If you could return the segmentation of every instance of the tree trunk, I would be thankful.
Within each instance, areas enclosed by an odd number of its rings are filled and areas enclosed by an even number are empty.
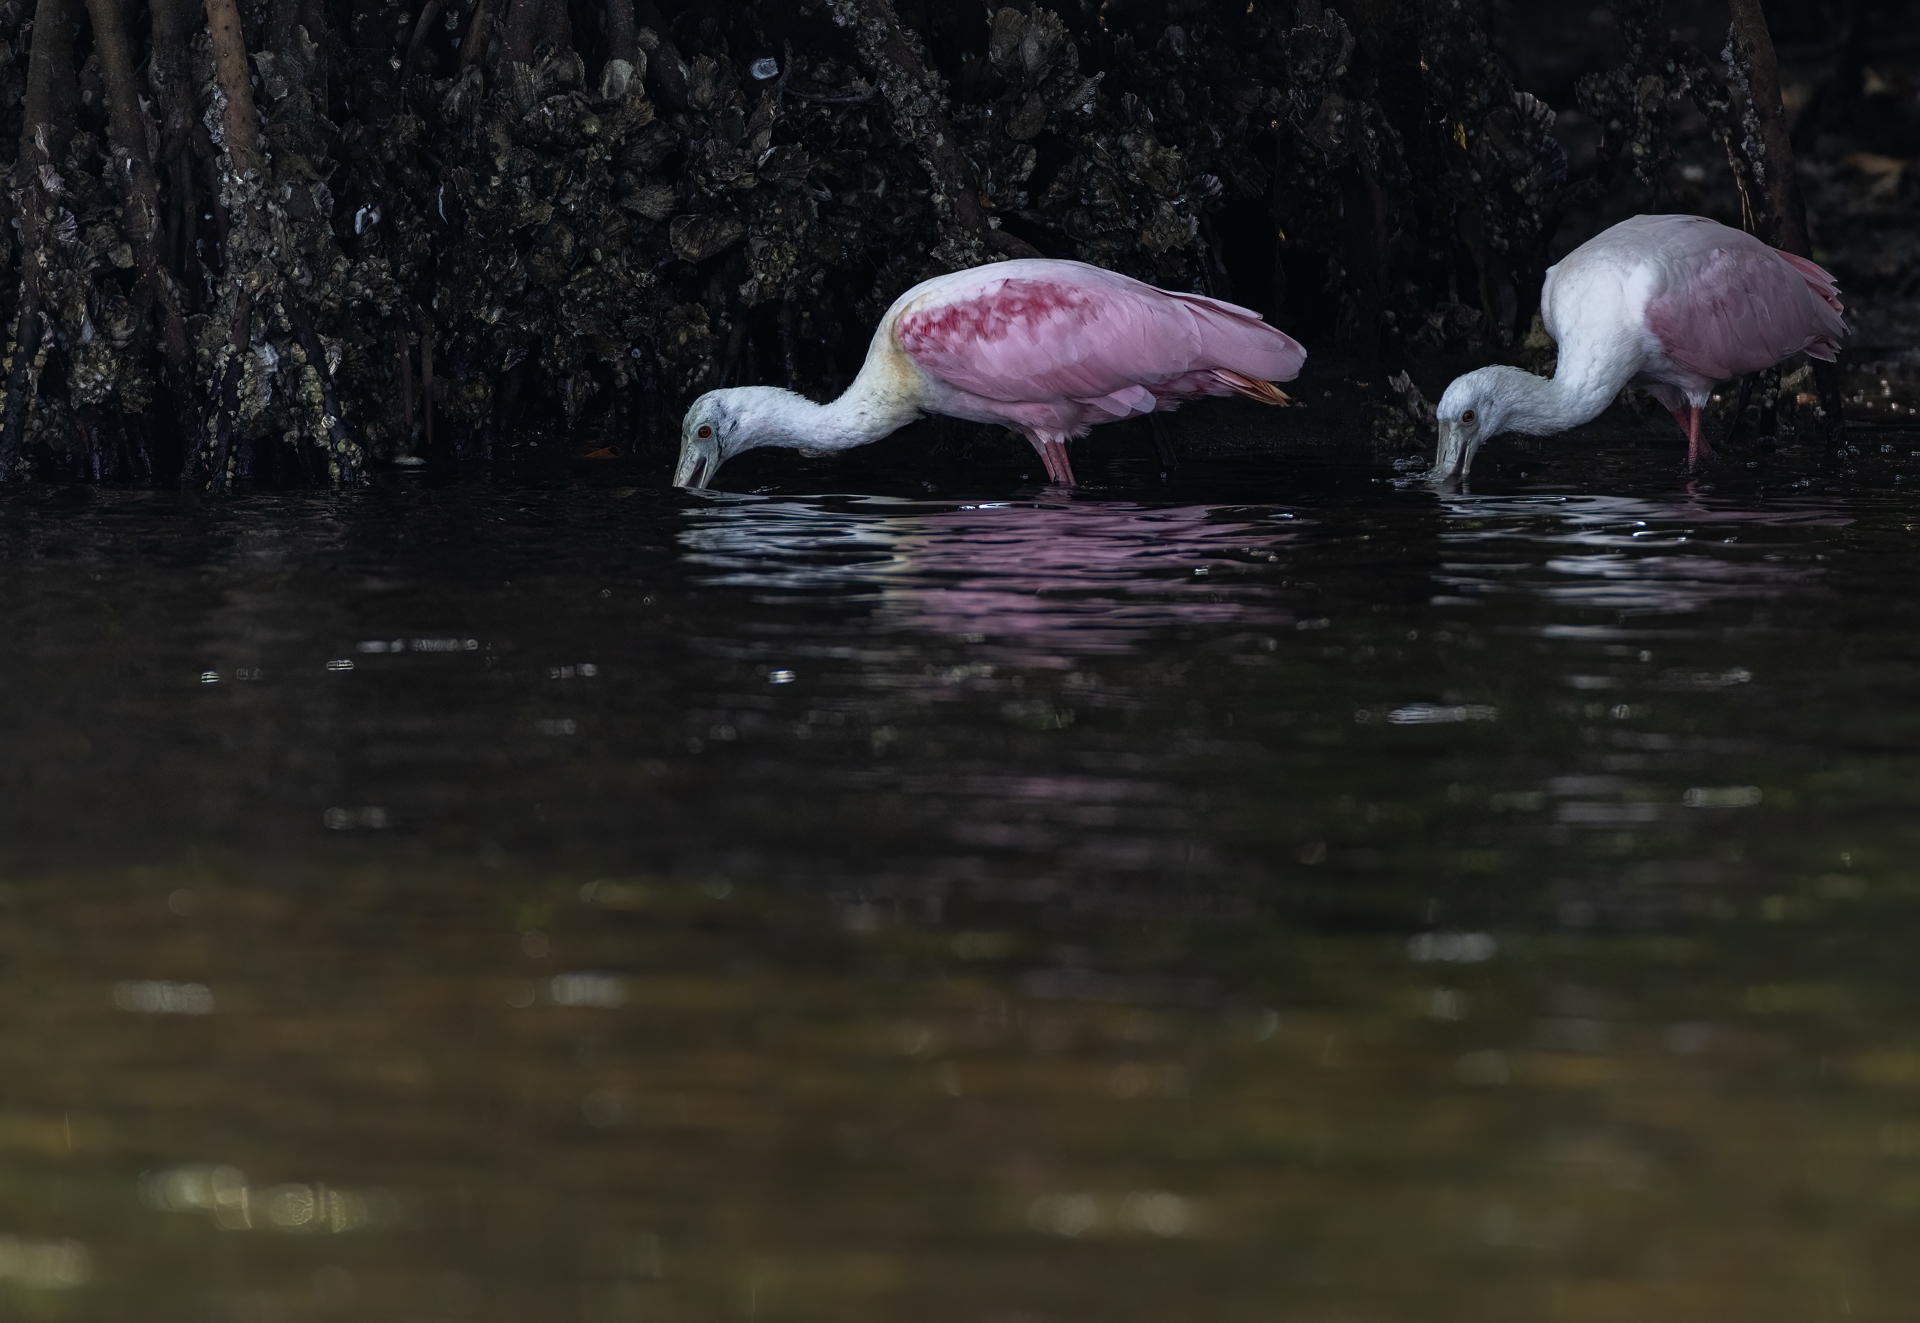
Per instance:
[[[1838,53],[1832,70],[1820,83],[1797,115],[1791,129],[1791,138],[1798,150],[1810,149],[1814,135],[1826,120],[1832,109],[1856,98],[1862,91],[1867,62],[1874,51],[1873,36],[1876,5],[1870,0],[1848,0],[1842,22]]]
[[[1764,160],[1752,163],[1757,166],[1769,215],[1757,227],[1758,236],[1783,250],[1808,259],[1813,258],[1804,199],[1800,191],[1790,133],[1781,99],[1777,59],[1760,0],[1730,0],[1731,22],[1729,44],[1738,72],[1744,74],[1749,114],[1757,122]],[[1822,430],[1830,449],[1844,444],[1844,424],[1838,364],[1814,360],[1813,367],[1822,415]]]
[[[427,0],[420,13],[409,42],[401,73],[401,87],[405,89],[418,72],[420,58],[434,23],[438,20],[441,10],[440,0]]]
[[[515,63],[528,64],[532,62],[534,45],[538,35],[540,14],[543,7],[543,0],[510,0],[502,43],[502,58]]]
[[[536,39],[536,50],[550,48],[556,51],[569,51],[573,49],[573,36],[568,0],[543,0]]]
[[[317,439],[328,463],[328,478],[335,486],[356,482],[362,478],[363,455],[359,445],[348,433],[342,421],[342,408],[336,393],[324,346],[305,311],[297,304],[290,302],[283,309],[294,334],[305,390],[319,398],[309,402],[318,406]]]
[[[991,225],[971,165],[961,151],[946,112],[946,96],[939,76],[928,69],[917,41],[904,29],[890,0],[828,0],[836,21],[854,28],[862,58],[877,71],[879,85],[894,110],[894,128],[917,152],[932,184],[932,200],[944,215],[942,240],[931,255],[934,264],[950,271],[978,265],[995,257],[1038,257],[1039,253],[1023,241]]]
[[[22,254],[19,314],[14,334],[4,407],[0,409],[0,481],[12,479],[18,466],[29,406],[43,353],[41,317],[52,301],[47,264],[49,253],[47,223],[55,208],[54,189],[64,189],[53,163],[65,157],[73,129],[71,106],[78,99],[73,60],[73,15],[68,0],[37,0],[16,178],[20,181],[15,200]]]
[[[196,266],[194,244],[199,222],[193,175],[192,141],[195,124],[193,89],[190,80],[188,45],[197,14],[189,0],[151,0],[152,49],[148,72],[149,83],[160,118],[161,156],[169,171],[169,198],[171,217],[166,247],[169,268],[191,291],[198,282],[187,274]]]
[[[423,448],[430,455],[434,449],[434,351],[435,329],[433,319],[425,309],[415,307],[414,314],[420,337],[421,389],[423,428]]]
[[[632,0],[636,24],[636,46],[646,57],[646,77],[657,98],[672,110],[683,111],[689,108],[689,67],[668,35],[664,20],[651,0]]]
[[[497,6],[494,0],[478,0],[475,10],[459,51],[458,68],[461,72],[480,63],[483,59],[495,25],[494,18]]]
[[[286,49],[293,43],[293,33],[300,20],[300,0],[269,0],[266,47],[270,51],[278,52]]]
[[[42,311],[37,282],[23,278],[23,287],[7,365],[4,408],[0,413],[0,481],[11,480],[19,463],[20,445],[41,359]]]
[[[607,58],[600,81],[601,97],[608,101],[620,101],[624,98],[637,70],[643,68],[635,19],[633,0],[607,0]]]
[[[242,291],[236,296],[230,316],[233,340],[230,350],[220,361],[220,385],[216,416],[207,440],[206,471],[202,476],[204,485],[214,489],[223,489],[230,485],[233,454],[238,437],[241,383],[244,375],[245,357],[251,342],[251,299]],[[190,463],[182,472],[183,483],[191,480],[194,467]]]
[[[411,454],[413,427],[413,382],[410,345],[404,318],[396,317],[394,324],[396,372],[399,379],[401,412],[399,451]]]
[[[182,385],[189,363],[189,350],[179,294],[162,258],[160,243],[160,188],[148,151],[148,122],[140,105],[124,22],[122,0],[88,0],[95,41],[106,83],[113,173],[119,176],[122,195],[122,229],[132,247],[139,274],[139,304],[157,304],[162,318],[162,345],[174,383]]]
[[[249,286],[255,259],[264,256],[270,242],[260,197],[268,183],[265,151],[254,101],[244,36],[235,0],[204,0],[219,89],[226,101],[219,128],[227,162],[216,193],[232,202],[225,242],[225,269],[213,317],[227,326],[228,341],[210,348],[203,337],[204,370],[209,380],[219,380],[217,413],[203,450],[204,482],[215,490],[229,486],[235,463],[235,449],[240,443],[241,386],[252,347],[254,292]]]
[[[1768,227],[1759,236],[1775,246],[1800,256],[1812,258],[1804,204],[1799,188],[1789,129],[1781,100],[1776,55],[1759,0],[1730,0],[1731,23],[1730,46],[1746,77],[1749,104],[1760,128],[1764,172],[1763,189],[1770,214]]]
[[[324,0],[300,0],[300,25],[318,56],[308,74],[308,86],[314,98],[315,107],[324,115],[328,107],[328,60],[329,38]]]
[[[256,186],[265,184],[266,162],[260,131],[260,120],[252,97],[251,76],[241,23],[235,0],[204,0],[219,86],[226,100],[222,121],[222,143],[232,159],[233,173],[243,179],[251,177]]]

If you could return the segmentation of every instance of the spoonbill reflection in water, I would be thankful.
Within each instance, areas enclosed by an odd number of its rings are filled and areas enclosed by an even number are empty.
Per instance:
[[[1229,573],[1242,564],[1272,564],[1286,555],[1299,535],[1292,517],[1264,510],[1196,505],[1155,507],[1089,502],[942,507],[869,497],[848,508],[827,508],[813,501],[720,498],[679,536],[688,558],[708,583],[813,597],[823,590],[874,602],[876,634],[894,629],[993,639],[998,648],[1038,666],[1062,665],[1065,658],[1128,651],[1157,630],[1198,625],[1282,626],[1292,618],[1281,603],[1287,595],[1268,575]]]
[[[814,456],[868,444],[929,413],[1009,427],[1021,433],[1039,454],[1053,483],[1074,485],[1065,443],[1102,423],[1175,408],[1188,399],[1238,394],[1277,405],[1290,402],[1272,383],[1294,379],[1307,356],[1299,344],[1249,310],[1199,295],[1161,290],[1117,273],[1070,260],[1026,259],[991,264],[926,280],[899,297],[881,319],[862,369],[846,392],[829,404],[817,404],[791,391],[758,385],[712,391],[698,398],[685,416],[675,485],[707,487],[724,461],[748,449],[776,445]]]
[[[1520,593],[1555,602],[1624,613],[1610,624],[1555,622],[1540,627],[1547,637],[1647,637],[1659,617],[1710,610],[1718,604],[1778,597],[1825,573],[1806,553],[1854,522],[1854,516],[1822,497],[1775,499],[1759,510],[1733,501],[1658,501],[1604,494],[1487,496],[1444,494],[1439,502],[1447,518],[1438,539],[1443,550],[1434,578],[1440,590],[1434,602],[1461,603]],[[1739,542],[1722,538],[1728,528],[1741,530]],[[1785,560],[1779,552],[1799,552]]]
[[[1540,301],[1543,325],[1559,347],[1556,374],[1549,380],[1510,366],[1491,366],[1460,376],[1448,387],[1437,407],[1439,442],[1430,480],[1441,483],[1465,475],[1481,442],[1505,431],[1541,436],[1563,431],[1597,417],[1627,385],[1640,385],[1670,410],[1688,436],[1690,469],[1712,455],[1701,433],[1701,411],[1717,383],[1774,365],[1797,352],[1832,361],[1845,331],[1836,281],[1816,263],[1770,247],[1757,238],[1698,216],[1660,215],[1631,217],[1588,241],[1547,272]]]

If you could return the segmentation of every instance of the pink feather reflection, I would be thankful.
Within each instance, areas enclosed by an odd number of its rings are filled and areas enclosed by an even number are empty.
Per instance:
[[[1203,505],[1156,507],[1114,503],[1003,504],[932,509],[912,503],[866,500],[847,510],[790,501],[742,502],[718,506],[681,537],[690,561],[712,571],[709,583],[797,591],[829,589],[877,603],[877,626],[988,640],[1017,650],[1023,664],[1067,666],[1072,657],[1129,650],[1150,633],[1184,625],[1273,625],[1291,618],[1278,606],[1276,586],[1262,570],[1296,535],[1270,511]]]

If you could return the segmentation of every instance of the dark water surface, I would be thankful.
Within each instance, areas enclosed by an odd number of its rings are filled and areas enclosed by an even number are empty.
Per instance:
[[[539,485],[389,481],[350,496],[264,494],[198,506],[173,495],[38,488],[0,507],[0,1317],[155,1320],[911,1320],[935,1323],[1798,1320],[1911,1317],[1920,1289],[1920,518],[1920,459],[1879,439],[1843,473],[1777,459],[1686,481],[1670,448],[1489,458],[1477,494],[1441,497],[1384,473],[1269,459],[1191,464],[1165,487],[1116,466],[1106,487],[892,496],[691,496],[580,478]]]

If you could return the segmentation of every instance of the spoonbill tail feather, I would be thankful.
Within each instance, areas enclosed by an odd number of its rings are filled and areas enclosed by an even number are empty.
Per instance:
[[[1688,436],[1690,467],[1711,455],[1700,431],[1700,411],[1720,381],[1772,366],[1797,352],[1832,361],[1846,330],[1837,286],[1831,274],[1807,259],[1773,249],[1755,237],[1698,216],[1636,216],[1599,234],[1548,271],[1542,289],[1541,320],[1559,348],[1556,376],[1547,380],[1511,367],[1485,367],[1454,380],[1437,408],[1440,443],[1430,478],[1442,482],[1465,474],[1480,443],[1504,430],[1544,436],[1595,418],[1627,384],[1642,386],[1671,411]]]
[[[1113,272],[1070,260],[1030,259],[991,264],[935,278],[905,292],[881,319],[861,373],[841,399],[819,406],[791,392],[755,387],[709,392],[686,415],[677,485],[705,485],[727,457],[761,445],[830,452],[873,442],[927,412],[1010,427],[1027,437],[1056,483],[1073,483],[1065,443],[1100,423],[1171,409],[1190,398],[1238,394],[1273,404],[1290,402],[1272,382],[1294,378],[1306,358],[1303,347],[1247,309],[1198,295],[1162,290]]]

